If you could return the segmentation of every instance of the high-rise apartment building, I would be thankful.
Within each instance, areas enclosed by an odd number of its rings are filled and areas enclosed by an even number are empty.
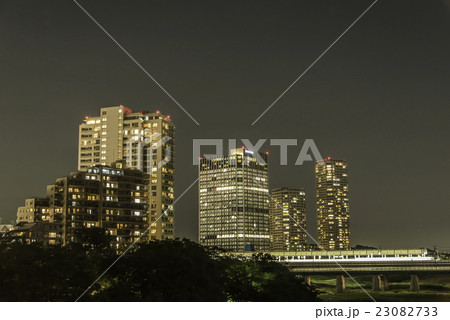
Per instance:
[[[306,218],[306,204],[305,193],[303,189],[297,188],[284,187],[272,190],[270,205],[270,251],[301,251],[307,249]]]
[[[266,164],[259,163],[251,150],[243,149],[233,149],[227,156],[210,159],[201,159],[199,167],[199,243],[206,246],[216,246],[231,251],[243,251],[248,250],[265,251],[269,250],[269,218],[268,175],[267,154],[260,154]]]
[[[348,180],[347,162],[343,160],[339,160],[328,158],[317,162],[315,167],[316,185],[316,195],[318,226],[318,241],[321,248],[328,250],[343,250],[350,249],[350,234]]]
[[[124,160],[128,167],[138,169],[151,175],[149,186],[150,205],[149,214],[150,221],[156,224],[150,228],[150,240],[174,239],[174,214],[172,206],[174,199],[174,137],[175,127],[169,116],[162,115],[159,111],[153,112],[134,112],[130,109],[123,106],[113,107],[101,108],[100,115],[96,117],[87,117],[79,128],[79,140],[78,169],[84,171],[95,165],[109,165],[118,160]]]
[[[148,213],[149,205],[149,175],[139,170],[126,168],[123,162],[117,162],[110,166],[96,165],[84,171],[77,171],[66,177],[57,179],[55,184],[47,186],[47,197],[43,199],[27,199],[25,207],[19,208],[18,213],[19,230],[24,231],[24,235],[28,234],[28,228],[32,228],[30,235],[35,242],[38,237],[43,243],[56,244],[64,244],[75,241],[77,230],[96,227],[105,229],[111,237],[111,245],[118,250],[122,250],[137,240],[147,230],[149,223]],[[148,241],[148,234],[143,235],[141,241]]]

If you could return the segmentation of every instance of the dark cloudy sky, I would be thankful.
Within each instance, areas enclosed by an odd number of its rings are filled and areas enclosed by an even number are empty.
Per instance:
[[[0,1],[0,63],[1,151],[0,215],[5,223],[15,218],[16,210],[27,197],[44,195],[46,185],[76,169],[78,125],[85,115],[96,115],[101,107],[122,104],[136,110],[157,109],[172,116],[177,126],[176,174],[178,195],[197,177],[197,168],[192,165],[192,138],[269,138],[314,139],[322,155],[346,159],[349,163],[352,244],[362,244],[385,247],[450,247],[449,161],[450,41],[450,6],[444,0],[381,0],[254,126],[250,125],[267,107],[282,92],[370,5],[371,0],[245,1],[79,1],[199,122],[197,127],[71,0],[37,1]],[[270,187],[289,186],[306,187],[309,229],[315,235],[315,210],[313,164],[279,167],[277,148],[266,145],[264,149],[270,151]],[[178,204],[176,211],[176,235],[197,239],[197,191],[193,188]],[[291,147],[289,162],[293,164],[300,148]]]

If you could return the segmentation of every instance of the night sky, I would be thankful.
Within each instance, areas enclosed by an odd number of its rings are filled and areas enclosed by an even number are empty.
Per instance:
[[[361,244],[385,248],[439,247],[450,247],[449,147],[450,55],[450,0],[381,0],[266,114],[252,127],[251,123],[371,4],[372,0],[246,1],[80,1],[81,5],[167,89],[200,123],[199,127],[119,49],[72,1],[0,1],[0,105],[2,112],[0,215],[6,224],[15,218],[17,207],[23,205],[25,198],[45,195],[45,186],[77,169],[78,126],[86,115],[98,115],[100,107],[124,105],[137,111],[158,109],[171,116],[177,126],[176,147],[176,194],[180,194],[197,178],[197,167],[192,165],[192,138],[248,138],[255,142],[260,138],[314,139],[322,155],[349,161],[349,178],[352,245]],[[308,229],[314,236],[316,227],[313,162],[294,167],[301,146],[289,148],[289,166],[279,166],[279,149],[266,144],[262,150],[270,152],[270,188],[283,186],[304,187],[307,193]],[[193,188],[176,205],[176,236],[197,239],[197,188]]]

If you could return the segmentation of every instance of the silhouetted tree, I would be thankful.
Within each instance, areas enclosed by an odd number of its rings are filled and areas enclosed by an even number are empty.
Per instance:
[[[110,242],[111,244],[111,235],[103,228],[93,227],[91,228],[80,228],[75,231],[74,242],[81,245],[86,248],[90,250],[109,250],[111,247]]]
[[[220,250],[207,250],[194,242],[184,239],[180,241],[173,240],[157,241],[146,244],[140,244],[122,256],[112,268],[82,297],[81,301],[311,301],[316,299],[316,293],[284,266],[274,261],[267,255],[255,255],[250,259],[231,256]],[[110,248],[108,239],[104,230],[93,229],[86,232],[77,234],[77,242],[63,247],[16,244],[0,245],[0,301],[74,301],[118,258],[116,252]]]
[[[225,268],[225,290],[229,301],[317,301],[317,294],[311,287],[307,286],[302,278],[298,278],[285,266],[275,261],[271,255],[255,254],[249,259],[225,258],[221,261]]]
[[[153,242],[139,245],[138,250],[130,252],[119,261],[115,269],[111,270],[110,278],[103,281],[103,286],[108,287],[100,293],[101,299],[112,301],[224,301],[223,285],[221,279],[221,271],[218,261],[213,260],[202,247],[191,241],[185,239],[181,241],[170,240]]]
[[[3,249],[0,253],[0,301],[72,301],[88,287],[92,278],[102,272],[98,259],[94,259],[83,250],[76,247],[44,247],[39,244],[32,244],[30,245],[14,245]]]

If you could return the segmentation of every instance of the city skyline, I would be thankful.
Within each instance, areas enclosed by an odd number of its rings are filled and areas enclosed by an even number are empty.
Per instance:
[[[106,135],[105,134],[101,135],[101,131],[105,129],[107,125],[103,125],[103,129],[98,130],[95,128],[103,123],[109,123],[106,118],[101,119],[101,117],[97,117],[85,116],[84,123],[80,125],[79,138],[78,164],[79,170],[87,171],[90,166],[84,166],[81,160],[80,161],[81,152],[83,152],[83,146],[87,145],[82,142],[87,139],[84,136],[88,129],[90,134],[92,130],[93,131],[99,131],[97,139],[101,137]],[[344,160],[335,160],[328,157],[318,161],[314,161],[316,176],[316,190],[315,188],[316,193],[315,200],[309,199],[309,202],[317,202],[317,208],[320,208],[319,203],[320,201],[319,197],[320,191],[320,187],[318,187],[318,169],[328,162],[332,163],[338,162],[339,166],[343,162],[345,166],[343,175],[340,171],[339,178],[345,175],[346,194],[344,196],[348,197],[348,193],[347,170],[346,168],[348,163]],[[133,113],[133,110],[122,105],[118,107],[104,107],[99,110],[105,110],[114,111],[114,114],[118,112],[125,115],[130,115],[130,120],[136,120],[133,114],[138,116],[138,118],[142,118],[144,125],[149,121],[145,122],[145,117],[152,118],[152,115],[158,118],[164,119],[168,116],[164,116],[159,110],[152,113],[148,111],[142,112]],[[317,219],[318,234],[317,238],[312,239],[307,237],[305,233],[301,237],[306,236],[307,242],[308,245],[315,245],[317,240],[320,244],[322,249],[329,250],[334,250],[340,248],[335,248],[324,244],[323,240],[323,236],[321,236],[321,221],[320,223],[321,217],[320,210],[318,210],[313,217],[308,216],[309,219]],[[135,157],[126,156],[126,150],[122,156],[117,156],[116,161],[124,159],[125,163],[131,167],[129,168],[137,168],[137,163]],[[123,132],[117,129],[115,133],[120,133],[119,137],[122,133],[124,138],[119,138],[119,141],[126,140],[123,143],[125,149],[126,141],[128,140],[132,141],[135,136],[134,131],[129,133],[128,135],[126,131]],[[164,151],[160,146],[154,150],[158,156],[157,162],[164,160]],[[100,162],[97,161],[95,164],[92,159],[92,164],[97,165],[114,165],[114,163],[107,163],[106,160],[102,157]],[[40,201],[45,200],[41,195],[37,196],[39,197],[29,198],[25,200],[27,206],[29,201]],[[294,223],[299,223],[306,226],[306,214],[301,214],[302,218]],[[139,170],[151,172],[151,166],[145,170],[143,164],[140,164]],[[17,211],[17,223],[21,219],[19,219],[21,208],[27,208],[25,207],[19,207]],[[342,249],[350,249],[350,241],[348,241],[346,246],[340,247]],[[268,157],[267,156],[268,152],[267,151],[265,155],[261,154],[263,160],[267,162]],[[267,197],[274,199],[272,193],[266,193]],[[317,231],[310,229],[306,231],[313,234]],[[124,125],[131,128],[134,123],[129,123]],[[155,163],[155,161],[145,160],[146,158],[143,156],[141,160],[144,159],[143,162],[149,161]],[[135,134],[139,135],[143,135],[141,136],[144,137],[143,131],[138,131],[140,132]],[[205,159],[202,158],[200,161],[200,164],[204,163]],[[157,217],[163,215],[161,214],[153,219],[149,216],[152,221],[157,219]],[[100,111],[105,117],[106,115],[106,111]],[[272,190],[283,190],[283,188],[276,188]],[[243,147],[235,150],[242,150],[247,149]],[[303,202],[303,206],[307,201],[304,197]],[[305,193],[303,188],[296,188],[303,191],[301,192]],[[167,119],[171,123],[172,123],[169,115]],[[173,167],[173,159],[170,159],[171,163],[172,163],[171,167]],[[352,245],[360,245],[360,243],[352,243]],[[92,140],[93,137],[88,137],[87,140]],[[105,149],[108,154],[110,153],[109,149]],[[170,238],[173,238],[173,231],[170,236]],[[21,209],[25,212],[21,215],[25,215],[26,210]],[[154,155],[151,160],[156,160]],[[154,138],[151,134],[149,137],[153,139]],[[212,158],[213,160],[217,160],[219,158]],[[199,238],[201,237],[201,233],[199,231]],[[123,123],[122,125],[119,125],[119,128],[122,128]],[[372,245],[370,244],[364,243],[364,245]],[[158,140],[159,138],[159,134],[156,138]],[[173,146],[173,140],[170,145]],[[280,162],[282,156],[280,153]],[[293,189],[296,187],[287,187]],[[306,227],[303,227],[303,230],[306,230]],[[96,121],[97,118],[102,120]],[[267,182],[271,181],[267,178]],[[152,239],[156,239],[155,237],[151,237]],[[202,243],[201,239],[198,243]],[[115,157],[113,157],[108,160],[111,160]],[[333,172],[333,176],[335,179],[334,172]],[[324,173],[324,176],[329,173]],[[178,238],[180,236],[174,235]],[[162,167],[167,164],[166,162]],[[162,128],[161,124],[159,128]],[[119,153],[123,152],[123,149]],[[233,155],[233,150],[231,150],[231,151]],[[47,219],[43,221],[49,221]],[[26,221],[29,222],[34,222],[32,221]],[[153,120],[149,122],[154,122]],[[160,237],[158,235],[158,240]],[[25,221],[28,219],[24,219]],[[165,148],[167,147],[162,146]],[[141,148],[144,149],[145,147]],[[136,147],[133,148],[136,149]],[[200,189],[200,183],[199,186]],[[200,216],[199,219],[200,222]],[[292,218],[289,219],[292,220]],[[172,224],[173,227],[173,221]],[[350,237],[347,238],[350,239]],[[151,123],[150,126],[151,128]],[[172,135],[173,137],[173,132]],[[173,220],[173,215],[172,218]],[[348,220],[348,215],[347,218]],[[303,247],[305,246],[300,246]],[[100,144],[99,145],[100,148]]]
[[[159,110],[155,112],[146,111],[134,112],[131,108],[120,106],[100,108],[100,117],[87,116],[79,128],[78,157],[78,171],[66,177],[57,179],[55,184],[47,185],[47,198],[27,198],[24,206],[18,208],[15,234],[28,234],[22,241],[64,245],[75,240],[77,232],[85,228],[104,228],[107,234],[115,238],[111,245],[117,250],[139,241],[174,239],[173,189],[174,181],[174,125],[169,116],[163,115]],[[208,155],[199,159],[198,169],[199,177],[192,185],[198,182],[199,212],[199,244],[208,247],[217,247],[233,252],[252,251],[306,251],[310,249],[331,250],[350,250],[349,211],[347,161],[330,158],[315,160],[318,241],[311,236],[306,227],[306,199],[304,189],[288,187],[278,188],[269,191],[269,178],[268,153],[243,147],[232,149],[225,155]],[[274,145],[294,144],[288,141],[275,140]],[[316,150],[314,156],[320,156]]]
[[[77,127],[85,115],[97,114],[99,107],[123,104],[137,110],[159,110],[172,116],[181,135],[177,138],[177,196],[196,178],[197,168],[191,165],[192,138],[280,138],[314,138],[323,156],[346,159],[351,165],[352,243],[396,248],[448,246],[449,205],[447,201],[448,189],[446,183],[448,150],[448,50],[448,12],[442,1],[431,1],[425,4],[415,1],[386,2],[376,7],[323,58],[318,65],[253,127],[252,122],[329,43],[369,4],[350,0],[340,6],[330,4],[326,10],[315,4],[285,4],[282,10],[275,6],[271,10],[236,3],[242,13],[234,23],[225,18],[236,10],[227,6],[204,9],[202,18],[190,7],[182,4],[174,10],[162,5],[135,13],[114,3],[104,12],[101,5],[86,3],[87,7],[144,65],[148,66],[200,123],[196,125],[128,60],[100,30],[70,3],[56,5],[58,10],[53,12],[40,5],[3,5],[1,24],[8,33],[0,33],[5,44],[0,53],[6,64],[0,81],[4,90],[0,102],[8,112],[2,131],[4,149],[9,153],[1,161],[1,167],[6,168],[2,185],[0,215],[5,223],[15,219],[16,208],[28,197],[41,195],[42,186],[76,169]],[[313,162],[297,168],[291,164],[296,160],[289,158],[288,166],[271,165],[271,188],[286,185],[305,188],[306,194],[314,194]],[[197,239],[196,196],[192,190],[180,203],[177,213],[177,236]],[[315,204],[309,200],[307,207],[308,225],[315,230]],[[191,12],[197,20],[208,24],[210,28],[195,28],[182,13]],[[267,148],[273,160],[279,157],[277,148]],[[30,32],[37,35],[21,42],[21,34]],[[163,14],[145,19],[145,14],[154,10]],[[308,34],[311,28],[317,30],[313,37]],[[179,25],[189,26],[180,31]],[[116,24],[122,18],[126,23]]]

